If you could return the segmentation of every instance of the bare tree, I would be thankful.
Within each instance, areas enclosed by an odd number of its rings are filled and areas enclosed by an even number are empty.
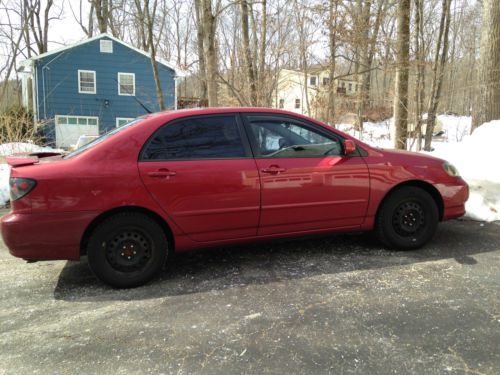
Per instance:
[[[402,0],[398,2],[397,15],[397,49],[395,90],[394,103],[395,149],[406,149],[408,122],[408,86],[409,64],[409,50],[410,28],[410,16],[411,6],[410,0]]]
[[[201,7],[201,0],[194,0],[194,4],[196,20],[197,36],[197,52],[199,69],[200,77],[200,86],[201,90],[200,97],[203,101],[207,99],[207,77],[205,60],[203,42],[203,29],[201,17],[202,10]]]
[[[483,22],[481,36],[479,74],[478,78],[479,82],[479,93],[473,111],[473,129],[486,122],[500,118],[500,3],[496,0],[483,0]]]
[[[29,13],[28,21],[31,34],[35,41],[39,55],[48,51],[48,34],[50,21],[58,17],[51,16],[50,12],[53,5],[54,5],[53,0],[47,0],[42,7],[42,0],[25,0],[24,4]]]
[[[416,66],[414,90],[414,117],[415,135],[417,143],[417,150],[421,150],[422,136],[422,118],[423,104],[425,92],[425,58],[423,44],[423,0],[415,0],[415,30],[414,37],[415,59]]]
[[[241,23],[242,31],[242,46],[244,55],[244,59],[246,70],[246,74],[250,92],[250,102],[252,106],[257,106],[257,96],[256,75],[253,62],[252,56],[252,52],[250,48],[249,29],[248,5],[246,0],[240,0]]]
[[[157,41],[161,39],[161,32],[155,40],[155,25],[160,24],[159,30],[163,30],[163,23],[165,19],[165,12],[158,12],[158,0],[154,0],[151,4],[149,0],[134,0],[136,15],[138,18],[140,40],[144,49],[149,51],[150,55],[150,59],[156,91],[157,100],[160,110],[165,110],[164,97],[159,75],[156,52],[157,54]]]
[[[85,0],[79,0],[78,10],[76,13],[73,7],[72,2],[69,2],[69,6],[73,16],[75,20],[78,24],[84,33],[89,38],[93,36],[94,26],[93,20],[94,14],[94,1],[90,1],[90,7],[87,14],[87,19],[84,18],[84,14],[83,1]]]
[[[218,94],[217,86],[218,68],[215,38],[216,26],[216,17],[212,9],[212,0],[196,0],[200,2],[201,18],[201,26],[203,38],[203,48],[205,64],[208,104],[212,107],[218,106]]]
[[[424,149],[427,151],[431,151],[431,145],[436,119],[438,107],[441,95],[441,91],[443,82],[444,70],[447,59],[449,42],[448,37],[450,21],[450,12],[451,0],[442,0],[442,12],[439,31],[436,48],[433,66],[433,71],[428,110]]]

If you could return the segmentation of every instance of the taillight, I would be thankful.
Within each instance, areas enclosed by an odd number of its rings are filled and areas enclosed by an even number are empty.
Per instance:
[[[22,178],[10,177],[10,197],[12,201],[14,201],[21,198],[30,192],[36,185],[36,181],[31,179],[26,178]]]

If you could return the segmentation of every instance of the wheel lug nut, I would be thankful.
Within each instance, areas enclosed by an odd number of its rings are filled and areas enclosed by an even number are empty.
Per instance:
[[[129,261],[131,258],[129,255],[128,257]]]
[[[136,251],[133,251],[134,256],[136,253]]]

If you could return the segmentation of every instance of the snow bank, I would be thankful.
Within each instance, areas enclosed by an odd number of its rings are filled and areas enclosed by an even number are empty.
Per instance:
[[[496,120],[484,124],[479,127],[469,136],[464,136],[461,142],[449,143],[433,143],[434,151],[429,154],[439,157],[448,161],[455,165],[470,187],[470,197],[466,204],[466,216],[476,220],[493,221],[500,220],[500,168],[498,165],[498,142],[500,139],[500,120]]]
[[[56,150],[50,147],[39,146],[33,143],[25,142],[14,142],[10,143],[0,144],[0,156],[6,156],[23,153],[41,152],[62,151],[60,150]],[[10,167],[4,163],[0,163],[0,207],[5,205],[9,201],[10,197],[9,187]]]
[[[6,164],[0,164],[0,207],[5,205],[9,200],[9,194],[10,196],[9,187],[10,167]]]
[[[436,117],[441,124],[442,129],[445,133],[445,139],[449,142],[461,142],[464,138],[470,134],[471,130],[471,116],[439,115]]]
[[[46,152],[55,151],[53,148],[40,146],[32,143],[22,142],[15,142],[11,143],[0,144],[0,155],[5,156],[21,153]]]

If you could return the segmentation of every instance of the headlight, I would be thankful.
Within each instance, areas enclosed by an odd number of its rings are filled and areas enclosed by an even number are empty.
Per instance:
[[[443,168],[447,174],[451,176],[456,177],[460,176],[460,174],[456,167],[450,163],[449,162],[445,162],[444,164],[443,162]]]

